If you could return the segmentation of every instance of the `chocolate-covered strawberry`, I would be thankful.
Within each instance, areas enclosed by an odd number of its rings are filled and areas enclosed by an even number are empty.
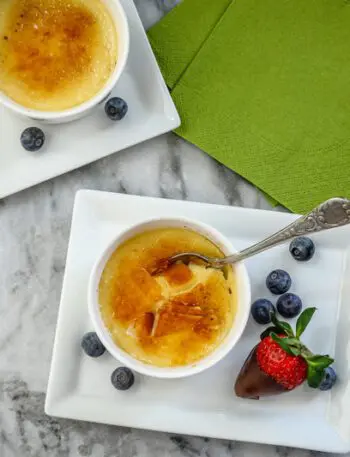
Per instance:
[[[333,363],[333,359],[326,355],[315,355],[299,340],[317,308],[307,308],[298,318],[295,335],[288,322],[279,321],[275,315],[271,318],[274,325],[265,331],[260,342],[253,349],[246,360],[239,374],[235,384],[235,392],[238,397],[258,399],[262,396],[273,395],[293,390],[305,381],[313,388],[318,388],[325,376],[325,369]]]

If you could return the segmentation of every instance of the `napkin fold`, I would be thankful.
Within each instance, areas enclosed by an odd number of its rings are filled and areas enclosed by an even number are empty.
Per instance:
[[[232,1],[233,0],[184,0],[176,7],[161,21],[148,31],[148,36],[169,89],[173,89],[193,60]]]
[[[182,124],[177,133],[244,177],[292,211],[304,213],[321,201],[333,196],[350,196],[350,60],[347,53],[350,40],[350,3],[346,0],[243,0],[231,1],[186,0],[150,31],[150,40],[181,116]]]

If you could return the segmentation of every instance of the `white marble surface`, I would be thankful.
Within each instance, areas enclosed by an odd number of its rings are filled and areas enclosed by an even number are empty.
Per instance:
[[[200,151],[172,134],[168,134],[53,180],[0,201],[0,457],[75,457],[79,456],[110,457],[213,457],[244,456],[248,457],[281,456],[306,457],[310,452],[290,449],[189,437],[185,437],[49,418],[44,413],[44,401],[59,302],[74,196],[79,188],[88,188],[142,195],[191,200],[269,209],[269,205],[262,195],[236,175],[215,162]],[[145,28],[157,21],[177,1],[173,0],[136,0]]]

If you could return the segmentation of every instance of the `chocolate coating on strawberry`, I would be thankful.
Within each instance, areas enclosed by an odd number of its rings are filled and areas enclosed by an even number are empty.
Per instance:
[[[235,385],[235,392],[238,397],[257,400],[263,396],[275,395],[288,391],[283,386],[279,384],[273,379],[262,371],[257,362],[256,353],[257,345],[251,352],[245,362],[237,378]]]

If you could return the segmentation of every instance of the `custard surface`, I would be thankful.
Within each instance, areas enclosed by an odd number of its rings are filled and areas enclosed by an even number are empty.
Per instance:
[[[159,367],[172,367],[193,364],[206,356],[216,349],[226,336],[232,325],[235,314],[237,295],[234,269],[229,268],[225,273],[191,262],[188,266],[183,264],[175,264],[161,273],[154,274],[160,261],[180,252],[189,251],[199,252],[210,256],[223,257],[222,252],[210,241],[201,235],[191,230],[179,228],[169,228],[149,231],[130,239],[116,249],[108,261],[102,274],[99,286],[99,304],[102,318],[116,344],[138,360]]]
[[[117,32],[112,18],[107,8],[101,0],[0,0],[0,91],[16,102],[28,108],[43,111],[59,111],[71,108],[91,99],[102,89],[114,70],[117,59]]]

